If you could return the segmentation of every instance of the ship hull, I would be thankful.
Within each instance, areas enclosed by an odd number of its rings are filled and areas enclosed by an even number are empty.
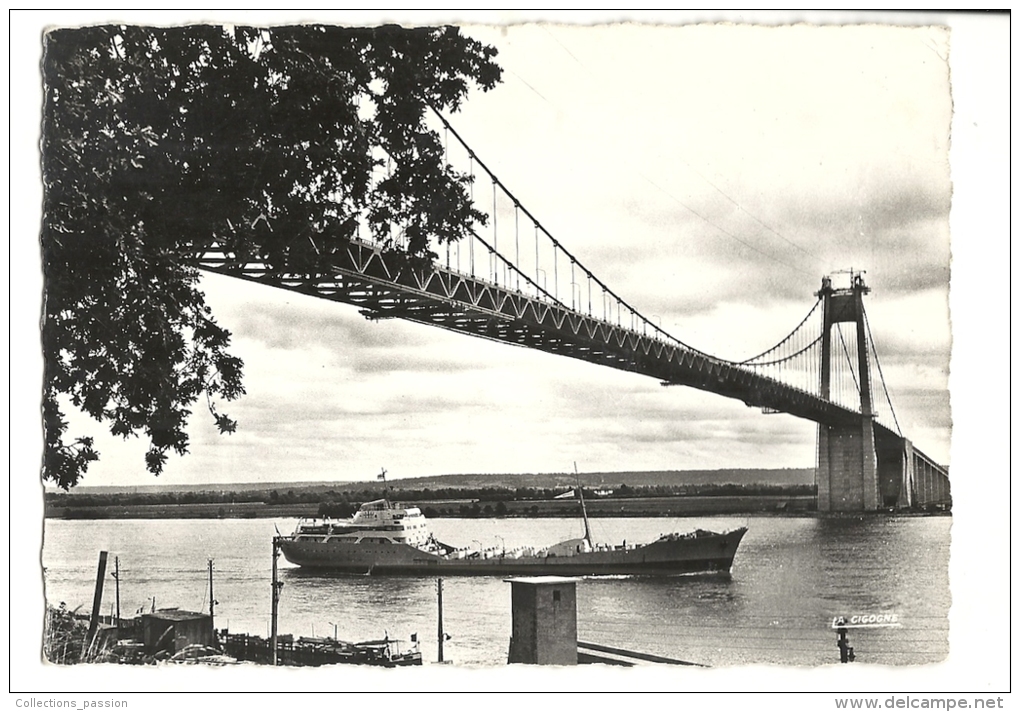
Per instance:
[[[580,552],[565,556],[519,557],[499,556],[457,559],[446,558],[399,543],[356,544],[332,541],[302,541],[288,537],[281,538],[279,543],[286,560],[303,568],[346,573],[380,575],[505,576],[564,575],[581,576],[604,575],[668,575],[729,572],[738,546],[747,529],[741,528],[730,532],[660,540],[643,546]]]

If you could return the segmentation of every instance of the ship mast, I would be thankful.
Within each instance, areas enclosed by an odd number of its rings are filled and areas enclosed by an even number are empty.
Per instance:
[[[574,464],[575,474],[580,502],[585,531],[584,538],[588,545],[590,550],[594,549],[590,528],[590,527],[583,495],[583,489],[581,485],[575,460]]]
[[[388,508],[391,506],[388,498],[388,495],[390,488],[386,480],[387,469],[381,467],[381,473],[377,476],[377,480],[381,480],[383,484],[383,496],[386,503],[386,507]]]

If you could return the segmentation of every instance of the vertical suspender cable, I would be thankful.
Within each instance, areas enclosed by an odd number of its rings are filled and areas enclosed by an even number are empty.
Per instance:
[[[515,260],[516,284],[516,288],[519,293],[520,290],[520,272],[521,266],[520,262],[519,239],[519,204],[515,202],[514,208],[515,222]]]
[[[387,153],[386,162],[386,167],[387,179],[391,178],[391,157]],[[388,226],[388,231],[391,241],[392,239],[392,233],[393,227],[391,222]]]
[[[843,403],[843,356],[840,356],[838,349],[833,349],[829,356],[829,367],[832,372],[832,394],[836,397],[832,400],[841,405]],[[839,325],[836,323],[836,336],[839,336]]]
[[[834,350],[830,350],[830,361],[829,365],[830,373],[830,398],[838,404],[842,404],[840,373],[840,366],[843,360],[839,355],[838,349]],[[839,325],[834,323],[834,327],[837,333],[836,336],[839,336]]]
[[[472,277],[475,277],[474,241],[474,236],[473,233],[470,237],[469,246],[469,252],[470,272]],[[469,171],[471,178],[471,182],[470,195],[472,204],[474,204],[474,170],[473,168],[474,158],[473,153],[469,155]]]
[[[444,152],[444,169],[449,166],[448,153],[448,129],[444,124],[444,138],[443,142]],[[446,240],[446,265],[447,269],[450,269],[451,260],[450,259],[450,241]]]
[[[554,297],[558,302],[558,247],[553,243],[554,273]],[[537,230],[537,224],[536,227]]]
[[[800,347],[803,343],[803,334],[798,327],[796,334],[794,352],[798,354],[797,360],[794,364],[794,368],[793,372],[796,378],[796,387],[803,389],[804,375],[801,366],[801,362]]]
[[[537,224],[533,223],[535,242],[535,276],[536,286],[539,282],[539,237]],[[543,285],[543,289],[547,290],[547,284]]]
[[[497,220],[496,206],[497,186],[494,177],[492,182],[493,196],[493,208],[492,212],[493,220],[493,245],[492,268],[491,277],[496,285],[499,285],[498,278],[499,262],[498,243]]]
[[[810,367],[810,357],[811,343],[809,330],[806,325],[802,334],[802,346],[801,363],[799,369],[801,373],[802,388],[806,392],[810,392],[810,377],[809,373]]]
[[[819,354],[819,368],[817,376],[819,392],[821,395],[821,386],[822,370],[823,368],[827,370],[829,368],[829,364],[823,364],[822,357],[825,352],[821,347],[821,343],[820,341]],[[825,324],[824,315],[820,316],[819,328],[819,332],[822,336],[823,340],[826,337],[824,328]]]
[[[802,377],[803,381],[803,388],[805,392],[810,392],[810,362],[811,340],[809,330],[805,325],[803,338],[804,342],[804,352],[802,355],[803,361],[802,363],[803,373]]]
[[[867,329],[867,335],[871,349],[875,359],[876,364],[893,420],[899,434],[902,436],[902,432],[891,401],[891,397],[885,381],[876,346],[870,329],[870,325],[865,312],[863,315],[864,322]]]
[[[816,374],[816,381],[819,397],[821,394],[821,378],[823,369],[828,369],[828,364],[822,364],[822,356],[826,353],[822,346],[822,340],[820,340],[818,350],[819,350],[817,363],[818,365],[818,370]],[[824,311],[822,311],[819,316],[818,325],[820,339],[825,339],[825,326]]]
[[[840,327],[840,334],[841,344],[843,351],[843,357],[839,359],[841,366],[841,386],[843,393],[842,399],[845,404],[852,404],[853,400],[850,397],[848,384],[846,352],[845,340]]]
[[[571,308],[576,311],[577,308],[574,301],[574,287],[576,283],[575,274],[575,260],[571,257]]]
[[[802,347],[801,362],[799,368],[801,375],[802,389],[806,392],[810,392],[810,377],[809,373],[810,367],[810,353],[811,348],[810,335],[806,327],[802,337],[803,346]]]
[[[783,381],[783,372],[784,358],[782,353],[783,349],[781,348],[777,354],[779,357],[777,365],[777,379],[781,384]]]
[[[794,371],[796,378],[796,388],[803,390],[804,388],[805,375],[802,366],[802,361],[803,355],[797,347],[803,344],[803,334],[799,332],[796,341],[795,351],[798,355],[794,365]]]
[[[799,357],[798,353],[799,349],[797,348],[800,343],[800,335],[799,330],[794,332],[794,336],[791,342],[791,372],[790,377],[791,381],[790,385],[799,388],[800,384]]]

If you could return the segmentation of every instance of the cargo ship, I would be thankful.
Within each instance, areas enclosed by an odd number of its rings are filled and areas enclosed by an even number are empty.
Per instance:
[[[275,538],[280,550],[288,561],[303,568],[372,575],[562,575],[585,576],[610,575],[667,575],[701,573],[729,573],[739,544],[747,529],[742,527],[721,533],[699,529],[690,532],[666,534],[647,544],[597,544],[593,542],[582,493],[578,487],[584,524],[584,537],[565,541],[543,548],[528,547],[504,548],[460,548],[439,542],[431,533],[426,519],[417,506],[395,506],[387,498],[364,503],[350,520],[302,519],[292,534]]]

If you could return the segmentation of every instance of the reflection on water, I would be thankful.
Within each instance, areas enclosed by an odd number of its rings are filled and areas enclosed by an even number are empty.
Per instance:
[[[730,575],[659,577],[590,577],[577,582],[579,639],[712,665],[755,663],[819,665],[838,661],[832,617],[865,613],[897,613],[902,628],[853,631],[851,638],[859,660],[889,664],[918,664],[943,660],[948,650],[950,517],[878,517],[840,518],[594,519],[595,539],[617,543],[650,541],[665,531],[749,526]],[[106,550],[120,559],[122,612],[130,615],[156,597],[157,605],[208,610],[207,559],[214,559],[217,627],[266,636],[270,615],[271,544],[273,520],[222,520],[64,521],[47,521],[43,557],[48,601],[86,607],[91,602],[98,551]],[[342,639],[364,640],[387,636],[405,639],[417,632],[425,659],[436,660],[437,600],[434,577],[377,577],[304,572],[280,559],[280,631],[304,635],[339,635]],[[505,664],[511,626],[509,585],[499,576],[444,579],[444,629],[454,637],[445,644],[445,657],[465,666]],[[455,544],[545,545],[579,535],[579,522],[565,519],[439,519],[430,523],[439,539]],[[109,580],[103,612],[114,596]],[[293,522],[275,522],[285,532]]]

